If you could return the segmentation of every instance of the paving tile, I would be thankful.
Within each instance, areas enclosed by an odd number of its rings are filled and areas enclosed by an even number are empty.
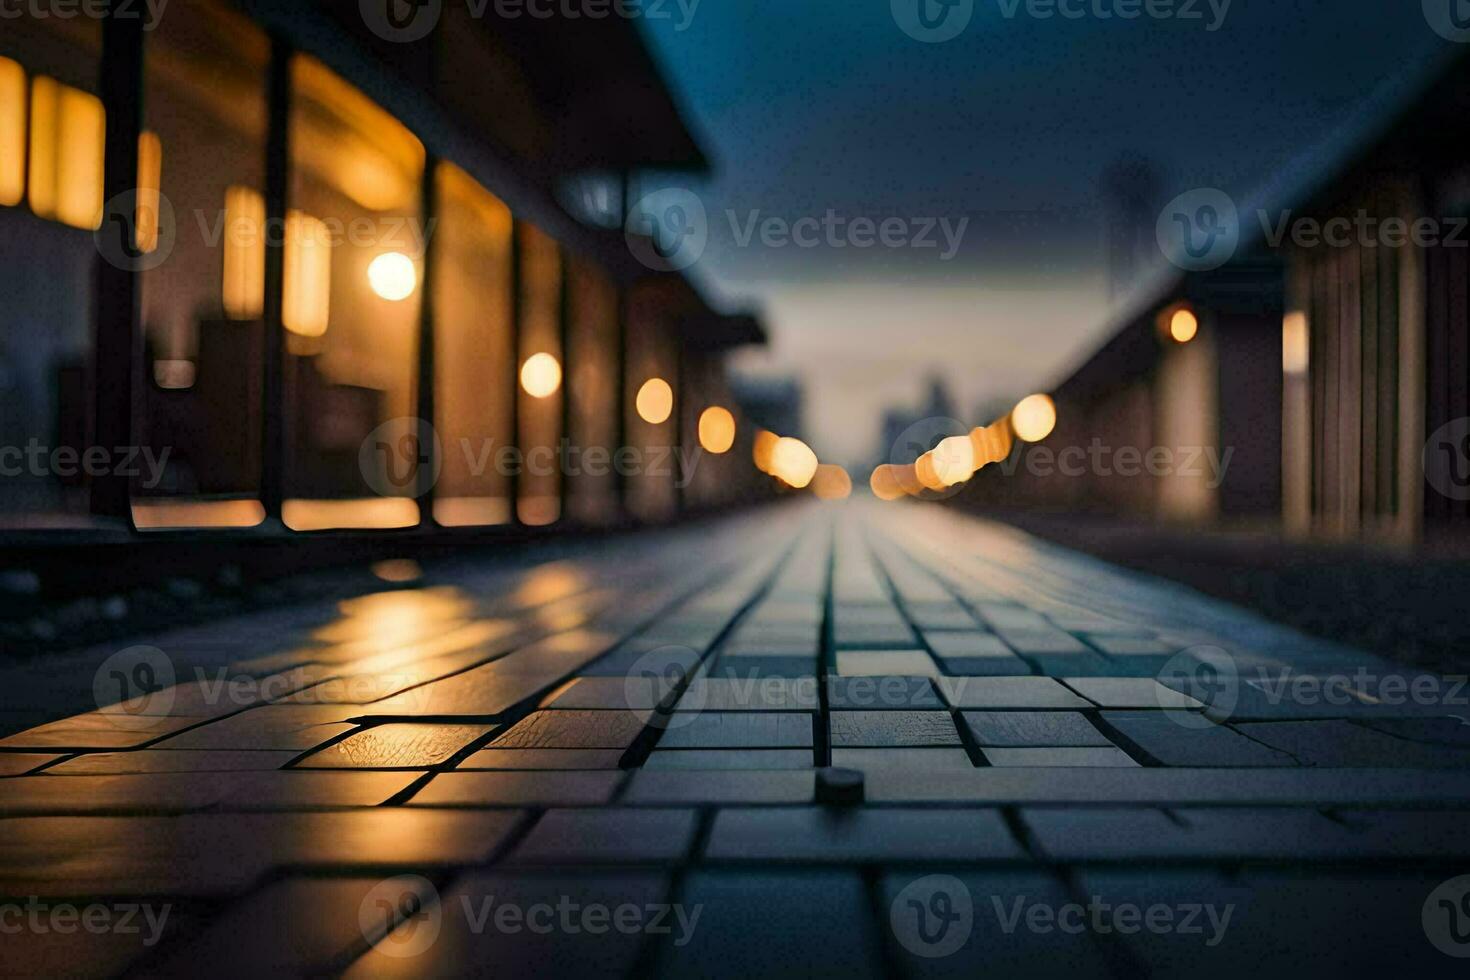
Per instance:
[[[579,677],[546,698],[541,706],[545,709],[565,710],[588,709],[622,710],[651,710],[667,707],[683,678],[678,675],[670,677],[659,676],[607,677]]]
[[[477,751],[455,767],[456,771],[481,770],[580,770],[619,769],[625,750],[609,749],[506,749],[488,748]]]
[[[1014,651],[993,633],[975,631],[953,632],[932,631],[926,630],[924,634],[925,642],[935,655],[947,661],[953,658],[997,658],[1004,660],[1015,656]]]
[[[973,615],[957,602],[944,602],[905,602],[905,610],[911,620],[923,631],[938,630],[974,630],[979,626]]]
[[[1366,727],[1395,737],[1425,744],[1455,747],[1470,747],[1470,724],[1457,717],[1436,718],[1384,719],[1369,719],[1358,722]]]
[[[791,679],[815,677],[819,665],[816,656],[746,656],[721,654],[710,669],[711,678],[728,679],[737,681],[767,678],[784,678]]]
[[[710,861],[766,862],[781,861],[802,862],[965,861],[1021,860],[1026,857],[997,810],[943,810],[888,808],[838,809],[814,807],[810,808],[728,808],[717,812],[705,854]]]
[[[482,872],[465,877],[445,893],[433,921],[438,924],[437,936],[416,955],[404,955],[421,945],[412,932],[398,942],[390,935],[348,968],[343,976],[355,980],[482,975],[511,978],[619,976],[631,974],[651,925],[663,926],[649,909],[668,903],[669,885],[666,876],[654,874],[557,874]],[[696,936],[701,930],[699,921],[683,922],[669,914],[670,937],[684,938],[692,928]],[[615,914],[624,907],[637,912],[638,923],[623,919],[632,928],[617,928]],[[568,910],[564,926],[560,908]]]
[[[687,677],[700,663],[701,653],[687,646],[672,646],[664,645],[645,650],[641,647],[627,646],[618,649],[583,668],[583,675],[588,677],[603,676],[621,678],[646,672],[657,677]]]
[[[952,716],[946,711],[835,711],[830,714],[831,745],[835,747],[860,748],[961,746],[961,741]]]
[[[1112,635],[1093,634],[1088,637],[1090,643],[1106,654],[1117,657],[1158,656],[1168,657],[1177,651],[1176,645],[1155,638],[1144,636]]]
[[[364,714],[363,708],[351,705],[331,706],[264,705],[209,723],[159,742],[159,749],[220,750],[308,750],[355,728],[349,721]]]
[[[538,711],[526,717],[496,737],[489,747],[496,749],[626,749],[640,736],[647,725],[648,713],[625,709],[617,710]]]
[[[1044,676],[1060,678],[1075,677],[1115,677],[1121,674],[1118,664],[1094,652],[1083,652],[1052,654],[1029,654],[1028,658]]]
[[[487,807],[528,806],[548,807],[561,806],[591,806],[609,803],[625,777],[622,771],[559,771],[537,772],[511,771],[456,771],[437,774],[409,800],[409,806],[483,806]]]
[[[508,864],[574,864],[589,865],[649,862],[674,863],[687,856],[695,838],[697,811],[690,809],[615,808],[599,810],[551,809],[541,817],[523,840],[506,858]]]
[[[677,806],[704,805],[811,804],[815,795],[815,770],[748,771],[730,770],[651,770],[646,768],[634,771],[620,800],[623,804]]]
[[[938,659],[946,674],[958,677],[1022,677],[1035,675],[1036,671],[1027,661],[1017,656],[1012,655],[1003,657],[996,656],[978,657],[942,657]]]
[[[29,773],[42,766],[66,757],[62,755],[29,753],[0,753],[0,777],[23,775]]]
[[[4,794],[0,796],[0,814],[44,814],[125,812],[179,812],[219,806],[241,809],[281,809],[316,806],[378,806],[404,790],[414,778],[410,773],[363,772],[301,773],[273,771],[269,772],[170,773],[85,776],[30,776],[7,781]]]
[[[836,663],[838,674],[844,676],[904,676],[927,677],[939,676],[940,670],[929,654],[921,650],[896,651],[841,651],[836,654]]]
[[[1134,747],[1165,766],[1202,767],[1251,767],[1294,766],[1298,764],[1291,756],[1261,744],[1228,727],[1207,723],[1201,718],[1199,725],[1181,726],[1170,713],[1159,711],[1106,711],[1101,714],[1103,721]]]
[[[432,900],[432,883],[420,876],[403,875],[386,882],[380,877],[352,877],[327,879],[295,878],[274,882],[226,910],[204,930],[166,948],[162,957],[147,963],[146,974],[153,977],[196,977],[205,963],[214,977],[304,976],[328,976],[368,947],[363,925],[364,907],[370,910],[377,899],[388,902],[393,909],[401,909],[411,893],[421,903]]]
[[[1236,727],[1245,735],[1289,755],[1303,766],[1341,767],[1462,768],[1470,766],[1470,747],[1454,747],[1413,742],[1345,721],[1319,720],[1315,721],[1243,723]]]
[[[748,770],[811,769],[814,764],[813,752],[807,749],[756,749],[734,750],[669,749],[652,752],[643,766],[648,769]]]
[[[943,709],[944,704],[930,679],[920,677],[880,676],[862,676],[852,677],[828,676],[827,681],[827,703],[831,710],[892,710]]]
[[[93,753],[77,756],[47,770],[46,775],[117,775],[159,773],[265,771],[281,769],[300,754],[294,751],[223,751],[146,749],[137,751]]]
[[[318,869],[369,865],[381,870],[416,871],[481,862],[493,855],[523,816],[514,811],[472,813],[391,807],[332,812],[216,813],[169,816],[107,816],[11,818],[0,822],[0,894],[54,896],[99,895],[186,896],[236,893],[273,868],[296,867]]]
[[[951,707],[963,709],[1002,710],[1083,710],[1093,708],[1092,704],[1074,693],[1055,679],[1039,677],[957,677],[940,679],[935,683]]]
[[[878,768],[894,768],[920,771],[969,770],[974,765],[964,748],[832,748],[831,761],[834,767],[849,768],[865,771]]]
[[[1447,770],[1356,769],[1213,769],[1191,768],[1071,769],[981,767],[967,772],[947,772],[941,781],[928,774],[886,770],[868,772],[865,791],[867,801],[880,803],[941,802],[987,805],[1023,804],[1142,805],[1173,806],[1201,805],[1276,805],[1428,808],[1438,806],[1470,808],[1470,773]]]
[[[981,752],[986,761],[993,767],[1106,767],[1120,768],[1135,767],[1139,764],[1121,750],[1113,747],[1103,748],[1064,748],[983,748]]]
[[[1065,683],[1078,693],[1104,708],[1125,709],[1178,709],[1183,710],[1202,709],[1204,704],[1190,696],[1166,687],[1149,678],[1126,678],[1082,677],[1065,679]]]
[[[960,716],[979,746],[1018,748],[1061,747],[1111,747],[1113,743],[1083,715],[1077,712],[967,711]]]
[[[739,978],[786,976],[864,978],[883,976],[880,941],[863,880],[856,872],[813,872],[788,874],[698,870],[687,877],[680,901],[685,905],[704,908],[699,925],[685,944],[679,945],[676,937],[660,937],[656,950],[655,975],[672,977]],[[814,936],[842,937],[840,942],[813,942]]]
[[[660,749],[690,748],[709,749],[783,748],[810,748],[813,744],[813,716],[804,713],[730,712],[707,711],[694,715],[676,714],[657,744]]]
[[[764,678],[695,678],[675,707],[675,712],[739,712],[743,711],[778,712],[816,711],[820,705],[816,678],[789,679],[768,677]]]
[[[198,901],[181,901],[173,897],[151,901],[94,899],[78,902],[39,902],[35,913],[28,911],[29,898],[6,903],[9,922],[5,936],[2,970],[5,977],[107,977],[156,974],[141,967],[153,952],[201,928],[211,911]],[[33,913],[45,928],[30,928],[26,923]],[[105,917],[98,929],[96,919],[89,929],[87,916]]]
[[[200,718],[176,717],[121,717],[107,712],[93,712],[37,726],[0,739],[0,750],[51,749],[116,749],[131,748],[148,744],[200,723]]]
[[[397,769],[432,768],[448,761],[470,744],[494,731],[494,726],[435,725],[411,723],[390,723],[365,729],[310,755],[296,764],[298,768],[317,769]]]
[[[918,640],[912,629],[903,621],[845,622],[839,619],[834,625],[833,635],[834,643],[839,649],[884,649],[917,648]]]
[[[1198,931],[1144,929],[1127,933],[1114,929],[1117,940],[1154,975],[1228,979],[1260,973],[1265,963],[1275,976],[1328,976],[1443,975],[1448,959],[1426,941],[1421,909],[1443,876],[1430,873],[1356,872],[1350,875],[1255,871],[1228,882],[1212,873],[1185,870],[1169,871],[1098,870],[1083,873],[1080,888],[1107,905],[1142,909],[1207,906]]]
[[[986,623],[995,628],[1042,631],[1054,628],[1048,620],[1038,612],[1016,605],[984,602],[976,604],[976,611]]]
[[[997,633],[1009,647],[1023,656],[1051,654],[1080,654],[1089,652],[1087,647],[1075,637],[1059,629],[1033,630],[1025,630],[997,627]]]
[[[1044,932],[1027,926],[1026,916],[1034,908],[1057,910],[1075,901],[1063,882],[1042,872],[997,870],[935,877],[924,871],[886,874],[880,881],[880,914],[888,931],[889,948],[905,976],[965,980],[981,977],[1066,977],[1078,980],[1099,980],[1113,976],[1092,936],[1053,927]],[[946,901],[950,910],[970,910],[968,930],[962,917],[958,922],[959,932],[936,932],[932,917],[935,898]],[[963,937],[963,945],[951,949]]]

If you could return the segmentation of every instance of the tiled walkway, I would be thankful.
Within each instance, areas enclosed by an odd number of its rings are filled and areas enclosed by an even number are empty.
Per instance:
[[[1470,810],[1470,693],[1456,680],[1409,673],[1371,655],[1310,640],[1220,604],[930,506],[791,507],[597,546],[539,567],[457,564],[340,604],[300,606],[0,670],[0,975],[701,976],[1360,976],[1390,970],[1461,976],[1470,944]]]

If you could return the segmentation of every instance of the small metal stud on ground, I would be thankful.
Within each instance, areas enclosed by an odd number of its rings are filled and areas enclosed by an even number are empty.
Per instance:
[[[817,770],[816,791],[816,799],[819,804],[833,806],[853,806],[862,804],[864,800],[864,774],[858,770],[844,768],[830,767]]]

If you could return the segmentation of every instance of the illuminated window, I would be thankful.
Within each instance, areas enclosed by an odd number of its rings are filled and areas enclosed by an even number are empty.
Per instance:
[[[227,315],[234,320],[256,320],[264,314],[266,242],[265,237],[266,206],[263,195],[253,189],[241,186],[231,186],[226,190],[222,292],[222,303]]]
[[[16,61],[0,57],[0,205],[11,206],[19,204],[25,196],[27,104],[27,89],[25,71]]]
[[[290,331],[302,337],[319,337],[326,333],[330,318],[331,244],[326,223],[303,212],[292,210],[287,217],[284,259],[285,267],[283,309],[283,325]]]
[[[144,130],[139,137],[138,160],[138,192],[135,204],[135,235],[138,248],[146,254],[157,250],[159,239],[159,216],[162,168],[162,145],[158,134]]]
[[[101,101],[94,96],[44,76],[34,78],[31,95],[30,174],[29,201],[32,209],[38,216],[83,229],[95,229],[99,225],[102,207],[105,116]]]

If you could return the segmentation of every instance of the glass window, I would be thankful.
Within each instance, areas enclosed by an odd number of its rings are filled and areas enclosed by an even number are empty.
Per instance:
[[[514,294],[511,261],[512,221],[509,209],[461,169],[446,163],[437,169],[439,219],[435,229],[434,312],[436,336],[436,426],[443,450],[443,463],[434,506],[436,522],[445,526],[501,525],[511,520],[512,483],[507,451],[516,444],[512,425],[517,372],[512,324]]]
[[[261,390],[266,226],[264,200],[269,42],[262,30],[217,0],[205,0],[171,9],[148,36],[144,131],[139,148],[138,246],[145,254],[159,247],[158,209],[148,205],[161,194],[175,225],[167,256],[143,273],[143,325],[146,353],[142,433],[155,454],[169,453],[161,479],[144,478],[135,488],[134,515],[139,527],[251,526],[265,517],[258,500],[261,459]]]
[[[90,231],[100,220],[104,112],[97,93],[101,42],[100,24],[91,18],[21,17],[6,20],[0,35],[0,292],[4,308],[0,327],[0,521],[9,526],[87,523],[87,483],[80,463],[92,415],[86,365],[93,338],[94,270],[97,254]]]
[[[291,125],[292,178],[285,250],[285,323],[287,331],[288,454],[286,524],[302,531],[333,527],[389,528],[416,525],[420,516],[414,498],[423,452],[413,437],[417,427],[402,421],[413,416],[423,250],[421,202],[425,157],[423,145],[401,123],[316,60],[301,55],[294,62]]]
[[[521,394],[519,447],[524,455],[517,509],[521,523],[534,526],[554,524],[561,516],[559,443],[561,435],[565,354],[561,340],[562,262],[558,243],[534,226],[524,222],[517,225],[520,259]]]

